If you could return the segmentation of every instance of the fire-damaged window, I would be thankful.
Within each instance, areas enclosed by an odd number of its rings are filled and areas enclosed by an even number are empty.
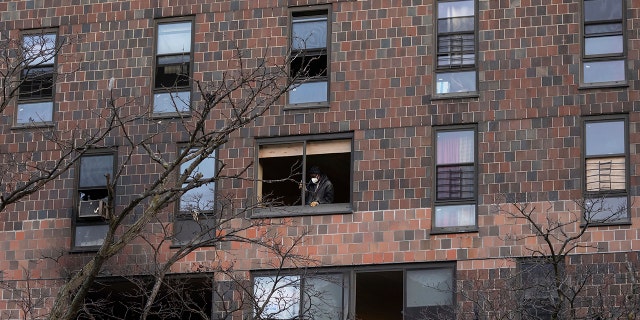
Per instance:
[[[585,195],[584,211],[585,219],[592,223],[600,224],[605,223],[629,223],[628,192],[628,165],[627,118],[626,115],[612,116],[590,118],[584,122],[585,134],[584,141]]]
[[[113,153],[97,153],[80,157],[77,184],[77,193],[76,197],[77,201],[75,225],[74,248],[87,248],[101,246],[108,230],[108,218],[109,194],[108,183],[113,183],[114,175],[114,164],[115,158]]]
[[[279,272],[273,274],[263,271],[253,277],[255,307],[254,314],[260,319],[311,319],[330,320],[364,319],[409,320],[454,319],[455,268],[449,264],[421,264],[412,266],[342,268],[315,274],[313,270],[305,269],[305,274],[291,274]],[[385,294],[380,294],[382,287]]]
[[[98,278],[88,293],[77,319],[140,319],[144,312],[145,305],[153,288],[154,277],[132,276],[126,277]],[[153,320],[206,319],[211,319],[213,308],[213,274],[200,273],[202,274],[188,274],[167,276],[151,307],[147,309],[146,319]]]
[[[24,35],[22,39],[23,63],[23,68],[20,77],[20,82],[16,120],[16,124],[41,123],[51,122],[53,119],[53,115],[55,88],[55,77],[56,73],[55,62],[58,50],[56,33],[48,32],[39,32],[41,33],[29,34]]]
[[[344,213],[351,212],[352,174],[352,133],[343,134],[302,136],[262,139],[258,140],[257,190],[258,200],[261,208],[255,211],[253,215],[285,215],[335,213]]]
[[[435,140],[436,150],[436,161],[435,170],[436,174],[435,189],[435,203],[433,225],[434,230],[443,231],[471,231],[476,229],[476,157],[476,134],[475,127],[462,126],[454,127],[440,128],[436,130]]]

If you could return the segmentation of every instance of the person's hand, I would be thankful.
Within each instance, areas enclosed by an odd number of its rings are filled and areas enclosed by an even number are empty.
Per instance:
[[[319,202],[315,201],[311,202],[310,205],[311,207],[315,207],[315,206],[319,205]]]

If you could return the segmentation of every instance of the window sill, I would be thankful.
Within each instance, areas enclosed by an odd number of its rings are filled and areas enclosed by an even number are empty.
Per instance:
[[[191,117],[191,113],[187,111],[185,112],[174,112],[156,113],[152,113],[151,116],[152,119],[170,119],[183,118],[187,118]]]
[[[330,105],[328,101],[322,101],[320,102],[313,102],[305,103],[293,104],[289,104],[285,105],[284,109],[285,111],[302,110],[314,109],[329,108]]]
[[[466,233],[471,233],[478,232],[478,227],[476,226],[462,226],[460,227],[432,227],[430,234],[434,235],[441,234],[445,234]]]
[[[472,92],[451,93],[443,94],[434,94],[431,98],[431,100],[440,100],[453,99],[474,98],[479,98],[479,93],[476,91]]]
[[[580,90],[598,89],[615,88],[625,88],[629,87],[629,83],[626,81],[621,81],[617,82],[609,82],[587,83],[581,83],[578,88]]]
[[[274,207],[258,208],[253,210],[252,218],[263,218],[286,217],[299,216],[316,215],[339,214],[348,214],[354,212],[350,203],[341,203],[335,204],[321,204],[315,207],[305,206],[292,206]]]
[[[25,130],[32,129],[45,128],[54,127],[55,123],[52,121],[49,121],[45,122],[36,122],[22,123],[13,125],[11,129],[18,130]]]
[[[90,246],[92,247],[86,246],[88,247],[75,247],[70,249],[69,252],[71,254],[75,254],[92,253],[96,253],[100,248],[100,246]]]
[[[625,220],[623,221],[602,222],[593,222],[588,225],[588,226],[583,222],[581,222],[580,226],[581,228],[588,227],[586,228],[596,227],[600,227],[621,226],[631,226],[632,224],[633,223],[629,220]]]

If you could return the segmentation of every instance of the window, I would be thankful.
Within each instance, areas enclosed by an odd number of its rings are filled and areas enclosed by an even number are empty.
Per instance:
[[[436,49],[437,53],[436,60],[436,94],[442,95],[468,93],[477,91],[476,58],[476,37],[475,0],[466,0],[464,1],[437,1],[437,42]]]
[[[629,221],[628,208],[628,161],[627,122],[626,117],[621,118],[611,117],[603,117],[585,121],[585,137],[584,141],[585,159],[585,219],[590,222],[601,223],[616,223]]]
[[[583,64],[582,80],[583,84],[617,84],[626,82],[626,66],[624,32],[625,28],[624,19],[624,0],[584,0],[583,49]]]
[[[77,319],[141,319],[149,294],[154,284],[154,277],[135,276],[121,277],[98,278],[90,289]],[[210,319],[213,309],[213,274],[194,274],[169,275],[164,279],[157,296],[145,319],[152,320]]]
[[[55,33],[25,34],[22,39],[23,67],[21,74],[18,101],[18,109],[16,119],[16,124],[40,123],[51,122],[53,119],[53,104],[55,89],[55,60],[58,50]]]
[[[107,184],[108,179],[113,179],[114,175],[114,154],[93,154],[82,156],[80,160],[77,187],[77,202],[74,247],[96,247],[102,245],[108,229],[107,217],[108,219],[109,194]]]
[[[329,78],[328,74],[329,56],[329,27],[327,10],[319,11],[293,11],[291,19],[291,49],[292,59],[290,65],[290,76],[297,79],[296,83],[288,96],[288,105],[327,103],[329,91]]]
[[[555,274],[554,265],[541,259],[530,258],[520,260],[518,265],[520,269],[520,302],[521,306],[519,311],[529,319],[551,319],[558,296],[557,293],[557,287],[555,283]],[[564,270],[557,270],[561,273]]]
[[[475,128],[467,127],[440,129],[436,130],[436,164],[435,209],[434,230],[444,228],[462,231],[476,229],[476,153],[475,149],[476,141]]]
[[[180,244],[185,243],[199,236],[202,240],[206,240],[202,236],[211,232],[215,232],[212,230],[212,222],[209,218],[214,211],[215,197],[215,182],[210,182],[186,191],[180,198],[178,206],[178,214],[174,224],[175,243]],[[215,153],[207,157],[198,165],[195,168],[182,186],[184,189],[196,179],[207,179],[216,177],[216,158]],[[194,163],[195,159],[191,159],[180,166],[180,172],[183,173]],[[192,154],[200,150],[194,149],[190,151]],[[187,155],[188,158],[193,155]]]
[[[344,318],[344,304],[346,292],[345,275],[338,273],[334,274],[315,275],[303,277],[295,275],[279,276],[264,276],[254,277],[254,293],[256,304],[255,313],[259,315],[259,319],[304,319],[331,320]]]
[[[178,21],[176,22],[163,22],[157,24],[157,34],[154,89],[154,114],[188,112],[190,107],[191,91],[191,72],[192,50],[192,21]]]
[[[359,268],[324,274],[293,275],[289,274],[274,276],[270,275],[254,277],[254,293],[256,304],[255,313],[261,319],[375,319],[397,320],[430,319],[452,319],[454,311],[454,303],[455,283],[453,266],[438,266],[397,268]],[[384,288],[385,294],[380,294],[380,288]],[[352,299],[349,294],[355,295]]]
[[[351,193],[352,161],[351,157],[352,143],[352,133],[341,134],[276,138],[258,140],[257,188],[258,200],[264,207],[253,213],[259,215],[289,215],[331,213],[344,213],[351,212]],[[312,170],[320,170],[317,183],[310,182]],[[327,194],[332,191],[333,197],[323,197],[321,193]],[[314,200],[318,202],[315,206],[311,205]]]

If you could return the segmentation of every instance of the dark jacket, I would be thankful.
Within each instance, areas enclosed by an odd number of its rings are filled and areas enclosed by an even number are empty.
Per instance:
[[[307,184],[306,195],[306,204],[308,205],[312,202],[316,201],[321,204],[333,203],[334,199],[334,190],[333,186],[331,182],[326,175],[322,174],[319,179],[317,184],[310,182]]]

